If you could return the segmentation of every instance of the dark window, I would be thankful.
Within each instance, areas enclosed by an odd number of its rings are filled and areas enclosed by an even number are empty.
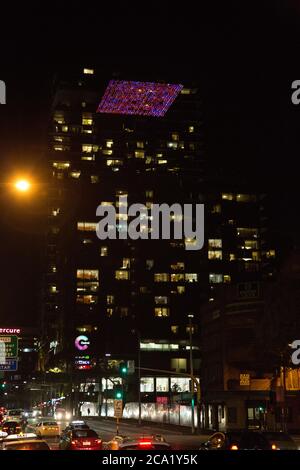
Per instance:
[[[236,423],[237,421],[237,408],[235,407],[228,407],[228,423]]]
[[[96,432],[92,430],[88,430],[89,429],[85,430],[77,430],[73,431],[72,436],[74,438],[80,438],[93,437],[97,438],[98,436]]]

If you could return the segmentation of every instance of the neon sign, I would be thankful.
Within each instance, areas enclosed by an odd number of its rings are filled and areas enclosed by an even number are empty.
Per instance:
[[[79,335],[75,340],[75,346],[78,350],[82,351],[88,349],[90,342],[88,337],[84,335]]]
[[[19,328],[0,328],[0,333],[3,334],[19,334],[21,333],[21,329]]]

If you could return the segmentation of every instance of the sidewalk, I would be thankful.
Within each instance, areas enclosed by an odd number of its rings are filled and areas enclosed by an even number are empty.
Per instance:
[[[158,434],[162,431],[172,431],[178,434],[187,435],[191,435],[191,427],[182,426],[165,423],[160,423],[149,421],[142,420],[141,426],[149,428],[154,428]],[[88,417],[89,420],[100,422],[109,422],[114,423],[116,418],[108,417],[101,417],[95,416],[93,417]],[[131,425],[138,426],[138,421],[134,419],[125,419],[123,418],[119,420],[120,424],[124,425],[133,426]],[[203,434],[204,435],[211,434],[214,432],[210,430],[200,430],[199,435]]]

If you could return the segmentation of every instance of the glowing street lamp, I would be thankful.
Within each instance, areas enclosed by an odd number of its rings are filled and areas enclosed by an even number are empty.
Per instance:
[[[24,179],[16,181],[15,186],[16,189],[21,192],[27,192],[30,188],[31,186],[28,180],[25,180]]]

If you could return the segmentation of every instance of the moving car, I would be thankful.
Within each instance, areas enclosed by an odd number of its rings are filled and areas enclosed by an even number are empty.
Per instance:
[[[21,423],[18,421],[14,421],[10,420],[12,421],[6,421],[2,423],[1,427],[3,432],[7,433],[8,435],[13,434],[17,434],[21,432],[22,428]]]
[[[84,429],[76,429],[65,431],[61,434],[59,445],[60,450],[102,450],[102,441],[99,437],[97,433],[90,429],[86,428]]]
[[[71,421],[65,429],[64,432],[65,432],[78,429],[90,429],[89,425],[84,421],[80,420],[73,420],[75,421]]]
[[[293,440],[287,433],[279,432],[250,431],[247,430],[243,431],[216,432],[207,441],[201,444],[200,450],[288,450],[297,450],[298,448],[296,444]]]
[[[57,420],[70,420],[72,418],[72,414],[65,409],[63,408],[56,408],[55,412],[54,413],[54,418]]]
[[[22,418],[23,413],[23,409],[11,409],[7,410],[4,416],[6,422],[7,421],[12,419],[18,421],[16,420],[21,420]]]
[[[59,427],[57,421],[43,420],[36,425],[35,430],[38,436],[42,437],[43,436],[59,436]]]

